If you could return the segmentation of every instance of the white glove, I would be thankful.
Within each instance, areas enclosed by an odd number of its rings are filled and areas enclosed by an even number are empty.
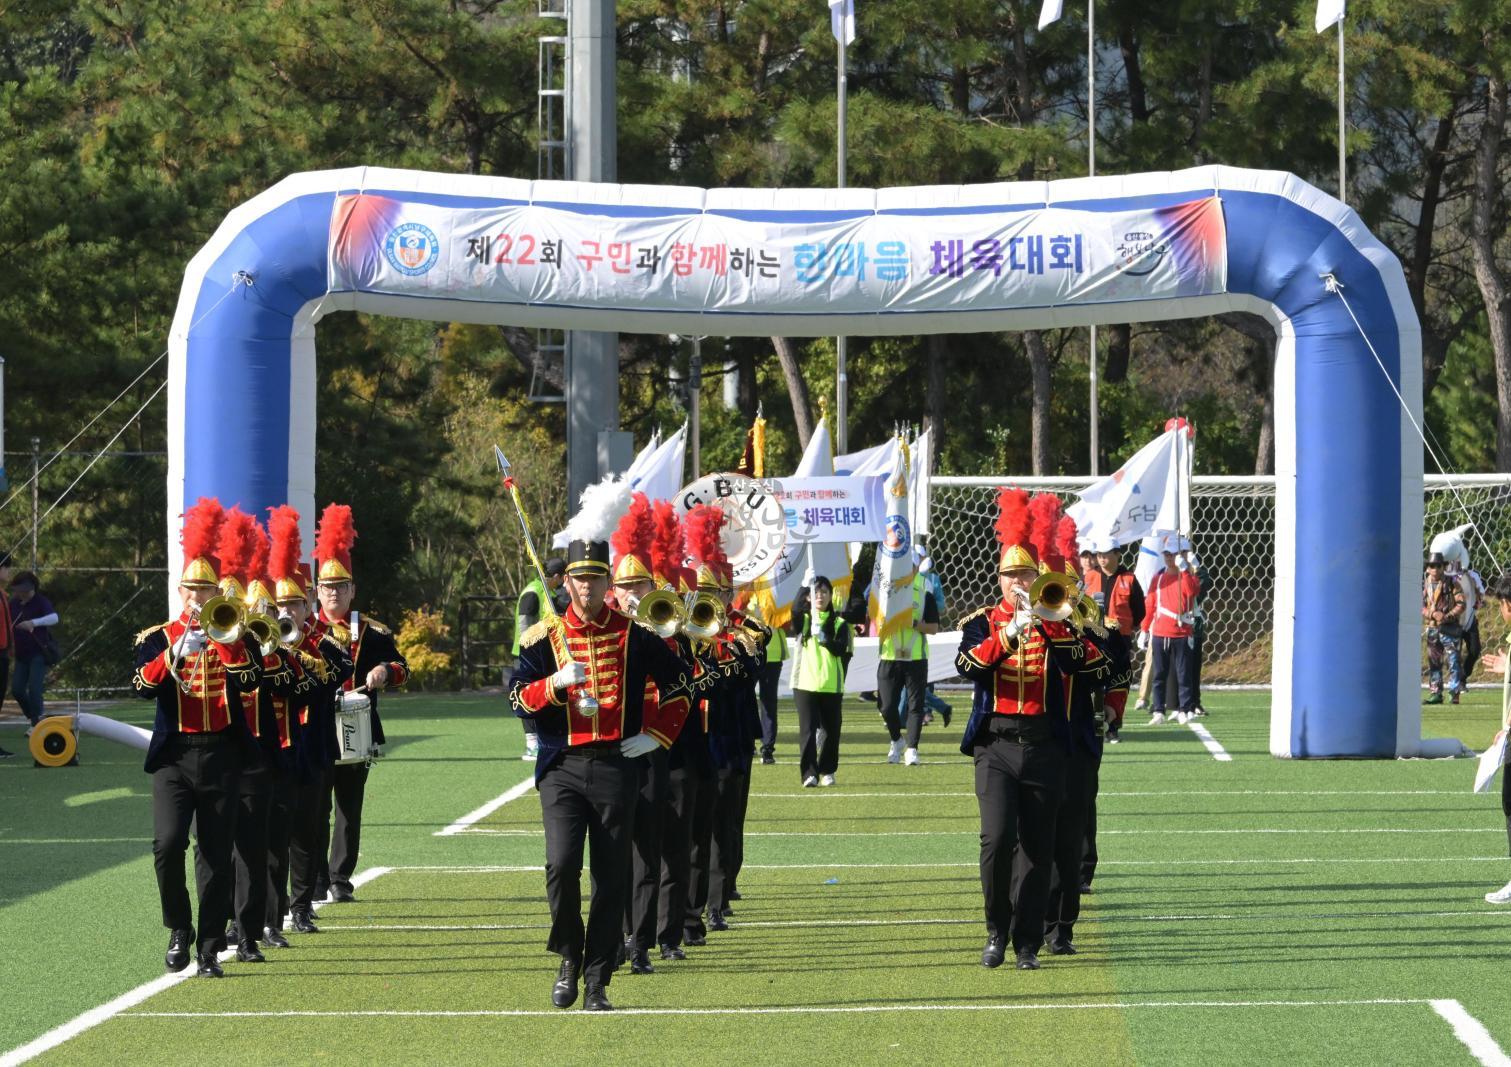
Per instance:
[[[1176,562],[1177,568],[1183,572],[1190,570],[1190,564],[1186,554],[1182,554],[1177,557]]]
[[[208,637],[203,630],[196,628],[188,631],[181,642],[181,652],[185,655],[194,654],[202,652],[208,647]]]
[[[572,686],[582,684],[586,681],[587,673],[584,665],[577,662],[569,662],[563,666],[550,677],[550,683],[553,689],[559,692],[564,692]]]
[[[1016,640],[1019,636],[1030,628],[1032,624],[1032,614],[1027,612],[1019,611],[1014,614],[1013,619],[1004,626],[1003,631],[1005,637],[1010,640]]]
[[[1142,651],[1147,649],[1149,644],[1149,632],[1146,630],[1141,630],[1136,640],[1136,646],[1138,650]]]
[[[802,586],[810,588],[815,584],[817,577],[816,573],[810,568],[804,571],[802,579]]]
[[[645,755],[656,750],[661,747],[659,743],[654,737],[642,732],[629,736],[621,741],[621,752],[625,757],[634,758]]]
[[[1187,558],[1190,569],[1194,572],[1200,567],[1199,562],[1194,552],[1187,552]]]
[[[637,614],[641,597],[628,593],[624,593],[619,597],[621,609],[627,614],[633,616]]]

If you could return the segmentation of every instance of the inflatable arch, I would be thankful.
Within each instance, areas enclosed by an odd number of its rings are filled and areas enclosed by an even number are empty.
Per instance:
[[[315,324],[330,311],[355,310],[437,320],[645,332],[812,336],[1020,330],[1248,312],[1267,318],[1278,335],[1275,390],[1277,498],[1271,751],[1282,757],[1382,757],[1430,754],[1420,735],[1418,607],[1422,518],[1422,449],[1407,415],[1421,412],[1419,328],[1399,264],[1344,205],[1289,174],[1211,167],[1176,172],[1031,183],[868,190],[732,190],[530,181],[365,168],[294,175],[232,212],[187,269],[170,343],[168,541],[175,551],[182,505],[203,493],[255,512],[288,500],[308,519],[314,515]],[[1341,284],[1348,306],[1323,281],[1329,274]],[[219,417],[229,396],[241,418]]]

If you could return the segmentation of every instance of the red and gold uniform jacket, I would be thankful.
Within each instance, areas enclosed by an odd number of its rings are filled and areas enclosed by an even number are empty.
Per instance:
[[[606,604],[595,618],[583,621],[572,606],[563,615],[537,624],[522,636],[520,655],[510,682],[509,702],[516,715],[534,722],[541,747],[536,767],[536,781],[571,747],[604,742],[616,742],[643,731],[668,748],[680,733],[696,689],[701,688],[702,679],[694,680],[690,663],[683,660],[663,638]],[[549,678],[567,662],[582,663],[588,675],[585,685],[559,694]],[[596,714],[583,715],[577,697],[582,687],[599,703]],[[647,681],[654,681],[659,696],[653,711],[645,707]]]
[[[180,682],[170,675],[169,660],[182,646],[182,641],[192,622],[187,610],[176,619],[141,632],[136,638],[133,686],[139,698],[156,700],[157,710],[144,768],[149,774],[162,765],[164,747],[174,735],[232,731],[244,747],[251,741],[241,703],[242,694],[255,695],[262,678],[261,659],[249,638],[228,646],[210,641],[203,650],[182,655],[175,663]]]
[[[357,632],[353,634],[348,620],[330,620],[321,615],[318,621],[331,639],[344,648],[353,665],[352,674],[342,683],[341,688],[348,690],[365,685],[368,674],[379,664],[388,668],[388,679],[383,691],[392,690],[403,686],[408,680],[408,664],[397,645],[390,627],[359,614]],[[371,698],[371,724],[373,741],[379,745],[386,744],[386,739],[379,714],[379,692],[369,691]]]
[[[295,752],[294,767],[297,777],[306,782],[317,780],[334,761],[336,752],[334,713],[334,696],[351,678],[353,667],[346,648],[330,636],[324,623],[316,617],[309,621],[300,642],[294,647],[295,656],[304,671],[308,688],[295,698],[291,732]]]
[[[1028,629],[1016,638],[1008,639],[1005,629],[1016,613],[1013,605],[1001,602],[989,608],[984,608],[964,619],[956,666],[960,674],[975,683],[972,711],[961,744],[961,752],[972,755],[977,737],[992,715],[1047,716],[1053,734],[1068,748],[1070,736],[1066,681],[1070,675],[1096,684],[1105,681],[1111,664],[1094,643],[1065,623],[1035,619]]]

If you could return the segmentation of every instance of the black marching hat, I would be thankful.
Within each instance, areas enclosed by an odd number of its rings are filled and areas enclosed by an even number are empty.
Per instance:
[[[610,549],[607,541],[590,541],[574,540],[568,545],[567,554],[566,573],[573,575],[600,575],[608,576],[610,572]]]

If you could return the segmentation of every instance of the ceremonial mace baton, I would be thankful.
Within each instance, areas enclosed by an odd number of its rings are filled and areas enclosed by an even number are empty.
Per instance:
[[[510,495],[522,532],[525,547],[538,579],[543,587],[549,589],[544,570],[534,545],[532,532],[524,509],[521,502],[517,483],[513,477],[511,465],[500,448],[495,443],[493,450],[503,485]],[[545,615],[555,616],[555,609],[548,594],[543,600],[542,608]]]

